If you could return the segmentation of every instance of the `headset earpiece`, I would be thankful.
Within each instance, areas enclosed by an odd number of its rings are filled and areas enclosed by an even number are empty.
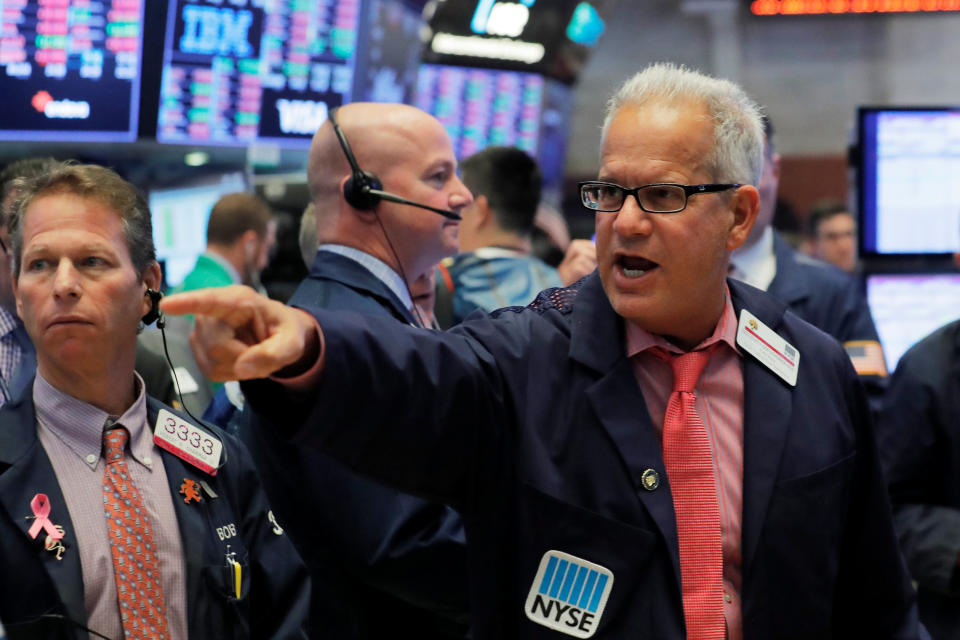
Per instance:
[[[149,287],[145,292],[145,295],[149,297],[151,302],[150,310],[140,319],[145,325],[149,325],[161,318],[161,312],[159,306],[160,301],[163,295],[162,293]]]
[[[381,200],[380,196],[370,193],[371,189],[378,190],[382,190],[382,184],[376,176],[368,171],[358,170],[352,177],[348,179],[344,185],[344,198],[346,202],[356,209],[361,210],[372,210]]]

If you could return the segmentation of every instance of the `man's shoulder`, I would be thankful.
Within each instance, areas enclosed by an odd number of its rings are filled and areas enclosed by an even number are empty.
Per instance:
[[[830,264],[810,256],[786,245],[778,258],[778,273],[783,260],[789,260],[792,268],[807,286],[813,294],[826,294],[838,291],[845,291],[857,285],[855,277]]]
[[[940,327],[911,346],[903,355],[898,363],[898,367],[901,371],[910,371],[915,375],[928,375],[934,377],[944,376],[946,371],[957,359],[960,354],[960,318]]]

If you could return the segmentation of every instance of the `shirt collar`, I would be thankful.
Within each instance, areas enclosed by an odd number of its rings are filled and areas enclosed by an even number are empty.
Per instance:
[[[344,256],[357,262],[368,270],[393,292],[406,308],[410,309],[413,305],[408,289],[400,275],[388,265],[374,256],[354,248],[343,245],[330,243],[318,245],[318,251],[326,251]]]
[[[142,378],[134,371],[135,383],[138,391],[135,401],[121,416],[111,416],[102,410],[65,393],[54,387],[38,372],[33,384],[33,396],[38,421],[92,469],[96,468],[102,453],[102,435],[108,420],[123,425],[130,434],[129,442],[132,457],[148,468],[153,464],[150,455],[153,449],[152,433],[147,427],[146,395]]]
[[[734,277],[762,290],[766,290],[769,286],[776,274],[776,258],[774,252],[774,233],[772,227],[768,226],[764,231],[759,240],[749,247],[737,249],[731,256],[731,262],[737,271]]]
[[[0,306],[0,338],[2,338],[13,332],[17,328],[20,323],[19,318],[2,306]]]
[[[216,263],[227,272],[234,284],[242,284],[242,280],[239,273],[233,265],[221,255],[210,251],[206,251],[202,255]]]
[[[723,311],[713,333],[695,347],[692,351],[704,349],[718,342],[725,342],[736,354],[740,353],[736,346],[737,321],[730,294],[729,288],[725,283],[724,288],[725,299]],[[671,343],[662,336],[650,332],[631,321],[626,321],[626,342],[627,356],[631,357],[648,350],[657,347],[672,353],[683,353],[682,349]]]

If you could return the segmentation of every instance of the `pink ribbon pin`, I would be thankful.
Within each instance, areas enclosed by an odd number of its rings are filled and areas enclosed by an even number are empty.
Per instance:
[[[35,520],[28,532],[31,537],[35,539],[42,529],[46,531],[49,537],[55,540],[59,540],[63,538],[63,532],[57,529],[49,518],[50,510],[51,509],[49,500],[46,494],[39,493],[34,496],[30,504]]]

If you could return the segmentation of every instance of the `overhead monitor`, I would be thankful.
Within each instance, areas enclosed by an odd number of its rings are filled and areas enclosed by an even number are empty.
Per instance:
[[[144,0],[2,0],[0,4],[0,139],[72,141],[132,141],[136,138],[141,60]]]
[[[328,109],[350,101],[362,0],[229,0],[169,0],[157,129],[158,142],[244,146],[256,141],[305,148],[316,130],[327,118]]]
[[[615,0],[438,0],[424,8],[429,20],[429,33],[423,56],[425,62],[432,63],[484,67],[534,72],[568,83],[574,83],[590,51],[596,44],[605,29],[604,15],[608,17]]]
[[[860,220],[860,249],[865,256],[910,256],[951,253],[960,250],[960,185],[956,178],[960,173],[960,108],[910,108],[873,107],[859,109],[858,180],[858,200]]]
[[[194,267],[197,257],[205,251],[207,222],[213,205],[225,194],[248,191],[248,183],[243,172],[204,176],[190,182],[150,189],[148,197],[157,257],[163,268],[166,287],[178,286]]]
[[[419,35],[424,24],[421,12],[397,0],[365,0],[358,44],[353,95],[355,101],[411,103],[414,95],[423,46]]]
[[[940,274],[874,274],[867,277],[867,298],[884,350],[888,371],[893,371],[904,352],[915,343],[936,329],[960,317],[960,273],[944,273]]]
[[[497,145],[518,147],[537,159],[544,174],[545,191],[562,188],[564,161],[572,97],[570,88],[560,83],[548,80],[538,74],[440,65],[422,65],[418,79],[415,105],[433,115],[444,125],[451,138],[456,157],[461,160],[489,146]]]

